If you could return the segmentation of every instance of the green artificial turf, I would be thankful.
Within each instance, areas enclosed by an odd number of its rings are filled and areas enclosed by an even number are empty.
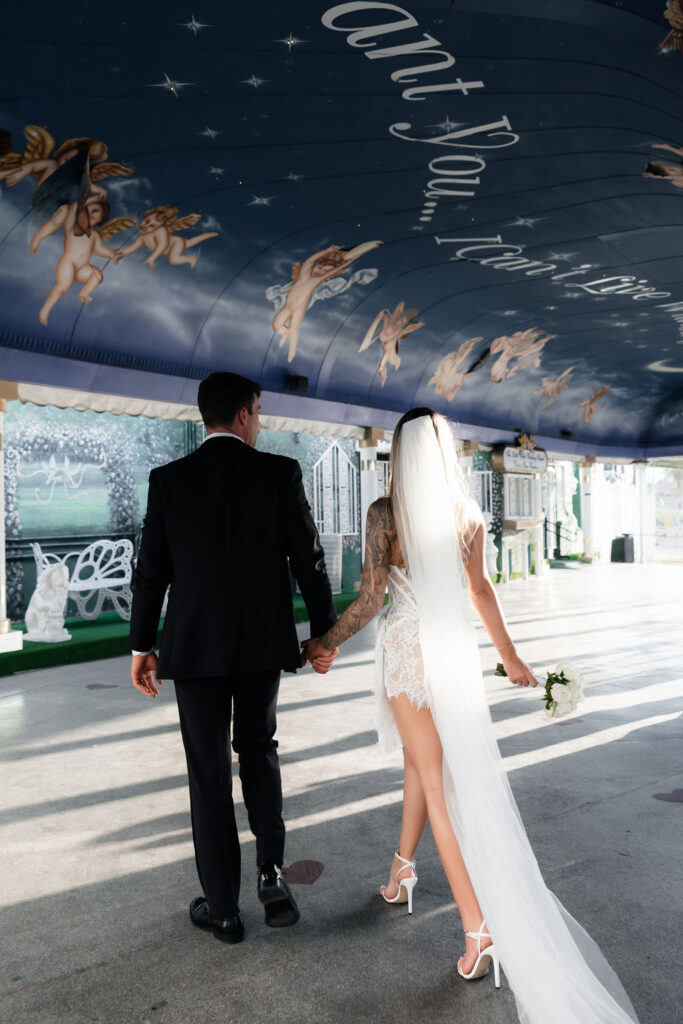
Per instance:
[[[0,654],[0,676],[8,676],[16,672],[44,668],[130,654],[128,636],[129,624],[118,617],[115,612],[105,612],[92,622],[87,622],[79,618],[66,619],[65,626],[72,636],[71,640],[56,644],[25,642],[22,651]],[[341,613],[357,596],[357,591],[345,590],[333,597],[337,611]],[[307,621],[308,617],[303,600],[300,595],[294,595],[295,622]],[[19,628],[26,632],[26,627],[22,623]]]

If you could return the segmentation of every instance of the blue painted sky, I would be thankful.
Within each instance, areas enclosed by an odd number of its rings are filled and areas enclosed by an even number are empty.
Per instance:
[[[213,369],[230,369],[258,379],[269,393],[270,411],[280,411],[287,374],[307,376],[310,391],[298,400],[300,415],[336,418],[345,406],[356,421],[385,422],[414,404],[429,404],[489,439],[509,440],[520,430],[586,450],[683,452],[683,53],[659,48],[669,29],[657,3],[515,0],[396,4],[164,2],[107,7],[68,2],[55,9],[41,0],[5,23],[0,161],[0,376],[173,400],[192,400],[197,379]],[[88,153],[94,193],[78,211],[79,154]],[[359,244],[382,242],[351,261]],[[68,221],[69,208],[80,216],[83,230]]]

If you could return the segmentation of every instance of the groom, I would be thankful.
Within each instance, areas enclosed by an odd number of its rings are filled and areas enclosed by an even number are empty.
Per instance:
[[[300,914],[282,872],[285,834],[280,773],[275,736],[277,696],[281,670],[294,671],[303,664],[294,624],[290,567],[297,579],[310,618],[311,636],[320,636],[337,620],[322,550],[304,491],[298,461],[255,450],[259,429],[260,385],[232,373],[213,373],[199,384],[198,404],[208,434],[204,443],[191,455],[151,471],[148,502],[135,574],[130,633],[133,684],[146,695],[157,697],[158,674],[174,679],[188,770],[196,866],[204,893],[190,904],[191,921],[226,942],[241,942],[245,930],[239,913],[240,850],[232,796],[230,725],[250,828],[256,837],[257,892],[265,908],[265,923],[275,928],[295,924]],[[169,583],[170,592],[158,663],[154,651],[162,604]],[[325,662],[316,661],[316,670],[327,671],[337,651]]]

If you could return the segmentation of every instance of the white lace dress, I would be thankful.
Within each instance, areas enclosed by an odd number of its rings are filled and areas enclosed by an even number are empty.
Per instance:
[[[400,746],[400,737],[396,728],[389,698],[405,693],[416,708],[429,708],[429,696],[425,687],[419,621],[415,599],[410,580],[405,569],[392,564],[389,568],[387,583],[389,601],[379,618],[375,648],[377,728],[381,747],[388,752]]]

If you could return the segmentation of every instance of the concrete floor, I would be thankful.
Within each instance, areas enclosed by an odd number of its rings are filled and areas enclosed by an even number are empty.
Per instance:
[[[2,851],[0,1019],[15,1024],[212,1024],[393,1022],[511,1024],[518,1019],[507,983],[496,993],[491,979],[468,985],[453,970],[462,946],[458,921],[430,834],[422,839],[414,916],[380,901],[376,888],[386,879],[400,820],[401,771],[398,758],[383,760],[372,744],[373,625],[345,645],[332,673],[320,678],[309,670],[282,679],[279,724],[288,837],[287,861],[319,860],[325,870],[314,884],[296,888],[303,920],[292,930],[268,930],[255,897],[254,847],[240,803],[244,855],[243,912],[248,936],[242,946],[228,947],[190,927],[186,905],[199,892],[192,855],[184,759],[171,683],[153,703],[129,686],[127,658],[20,674],[0,680],[0,847]],[[597,940],[621,977],[644,1024],[678,1024],[683,1018],[680,909],[683,777],[680,773],[683,568],[676,566],[617,565],[599,568],[573,567],[499,589],[512,630],[524,656],[540,670],[564,656],[578,661],[586,673],[588,699],[571,718],[547,724],[536,692],[518,691],[491,674],[496,654],[482,635],[482,655],[496,731],[524,821],[546,879],[561,900]]]

